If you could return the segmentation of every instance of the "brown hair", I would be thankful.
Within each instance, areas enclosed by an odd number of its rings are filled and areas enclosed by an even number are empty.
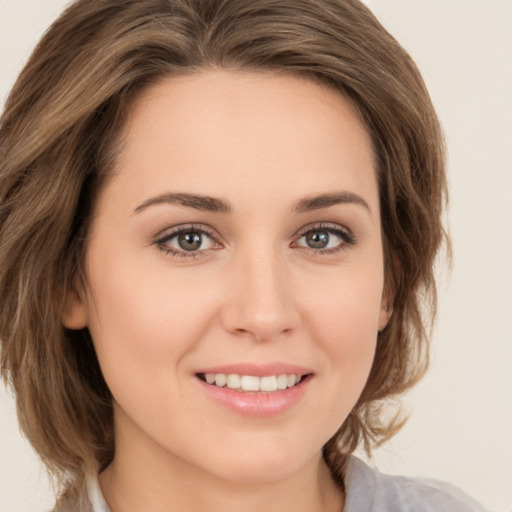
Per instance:
[[[341,482],[345,457],[361,443],[368,449],[392,436],[398,424],[396,416],[386,416],[381,404],[410,387],[423,375],[428,363],[427,330],[435,312],[436,292],[433,271],[434,259],[445,236],[441,220],[446,195],[443,139],[436,115],[418,70],[404,49],[389,35],[366,7],[356,0],[79,0],[70,6],[41,40],[10,94],[0,123],[0,304],[1,372],[15,390],[20,426],[49,468],[70,489],[79,489],[87,473],[108,465],[114,454],[112,398],[103,379],[88,331],[65,330],[61,320],[65,295],[79,279],[85,280],[82,266],[87,230],[97,193],[107,177],[115,155],[115,140],[134,95],[148,85],[166,77],[209,67],[293,73],[333,87],[353,103],[372,138],[377,161],[387,285],[394,298],[392,316],[387,327],[379,334],[372,372],[356,406],[323,453],[335,477]]]

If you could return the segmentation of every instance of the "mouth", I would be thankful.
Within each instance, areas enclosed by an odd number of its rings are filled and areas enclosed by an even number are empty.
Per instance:
[[[199,373],[195,375],[201,380],[209,385],[219,388],[225,388],[242,393],[273,393],[295,387],[305,380],[310,378],[311,374],[284,374],[260,376],[248,375],[243,375],[231,373],[227,374],[221,373]]]
[[[241,363],[200,369],[195,375],[196,380],[206,397],[218,404],[237,414],[251,418],[271,418],[295,410],[302,401],[308,390],[315,374],[311,369],[286,363],[275,362],[263,364]]]

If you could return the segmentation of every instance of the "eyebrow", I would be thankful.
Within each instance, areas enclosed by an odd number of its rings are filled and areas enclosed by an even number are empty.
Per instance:
[[[168,193],[151,198],[145,201],[134,210],[135,214],[153,205],[162,204],[177,204],[186,207],[208,212],[221,213],[227,213],[231,212],[231,205],[226,201],[220,199],[207,196],[184,193]]]
[[[207,212],[220,213],[230,213],[232,209],[231,205],[225,200],[208,196],[185,193],[167,193],[148,199],[135,208],[134,213],[138,213],[153,205],[164,204],[174,204]],[[337,193],[327,193],[309,197],[300,200],[293,206],[292,211],[300,213],[312,211],[326,208],[340,204],[357,204],[372,212],[367,202],[360,196],[351,192],[339,192]]]
[[[351,192],[340,192],[338,193],[328,193],[315,196],[307,197],[297,202],[293,208],[293,210],[300,213],[307,212],[330,207],[339,204],[356,204],[361,206],[368,210],[371,214],[371,209],[366,201],[360,196]]]

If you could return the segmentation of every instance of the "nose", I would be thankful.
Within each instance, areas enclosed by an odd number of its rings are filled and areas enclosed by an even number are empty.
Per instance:
[[[236,262],[231,262],[229,284],[227,291],[228,296],[222,311],[222,322],[225,329],[230,332],[239,336],[251,338],[260,342],[275,340],[289,335],[296,330],[300,322],[300,316],[293,291],[293,281],[285,263],[269,250],[238,257]]]

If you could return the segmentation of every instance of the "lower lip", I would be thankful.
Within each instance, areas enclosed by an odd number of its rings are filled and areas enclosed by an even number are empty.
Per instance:
[[[304,395],[311,379],[310,375],[295,386],[282,390],[271,392],[244,392],[208,384],[200,379],[196,378],[202,388],[209,397],[223,406],[241,415],[253,417],[270,417],[282,414],[298,403]]]

